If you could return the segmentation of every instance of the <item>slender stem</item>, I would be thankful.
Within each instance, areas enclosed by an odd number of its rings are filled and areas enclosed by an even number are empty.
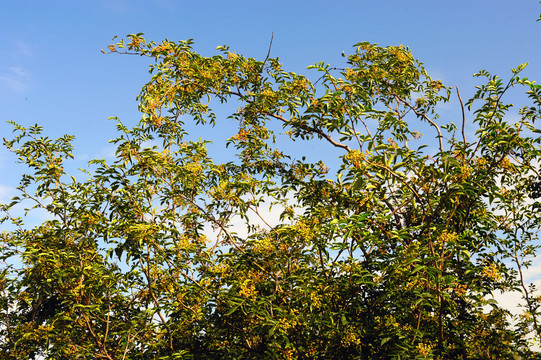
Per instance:
[[[456,87],[457,95],[461,105],[462,117],[462,135],[464,144],[466,144],[465,129],[465,110],[463,102],[461,98],[461,97],[458,86],[456,84]]]

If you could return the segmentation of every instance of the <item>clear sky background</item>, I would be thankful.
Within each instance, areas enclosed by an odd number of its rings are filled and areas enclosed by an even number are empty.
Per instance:
[[[216,46],[227,44],[233,51],[260,59],[265,59],[272,32],[274,36],[271,56],[280,58],[286,70],[303,73],[308,65],[324,60],[335,66],[343,66],[342,51],[351,52],[354,44],[363,41],[377,42],[381,45],[408,45],[416,58],[422,61],[433,78],[439,78],[448,86],[459,85],[464,101],[473,94],[479,81],[471,76],[480,69],[486,69],[505,78],[510,76],[509,69],[525,62],[531,63],[523,74],[533,80],[541,80],[541,22],[535,22],[541,12],[541,4],[536,0],[454,0],[318,1],[288,0],[266,1],[96,0],[58,1],[0,0],[0,137],[10,137],[12,128],[6,121],[12,120],[26,126],[36,123],[44,126],[46,135],[57,137],[67,133],[75,135],[76,156],[82,168],[92,158],[109,156],[112,148],[107,141],[115,136],[114,122],[105,120],[112,115],[129,124],[135,124],[139,118],[135,98],[143,84],[149,80],[147,70],[148,60],[136,57],[101,54],[113,37],[142,32],[148,40],[161,41],[164,37],[173,40],[195,39],[195,50],[206,55],[214,54]],[[0,202],[5,201],[12,195],[22,169],[16,165],[14,156],[1,148],[0,153]],[[442,113],[443,120],[459,115],[456,99]]]

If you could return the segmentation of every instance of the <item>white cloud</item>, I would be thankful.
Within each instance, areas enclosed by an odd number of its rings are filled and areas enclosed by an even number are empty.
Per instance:
[[[0,203],[5,203],[9,202],[12,198],[12,197],[16,196],[16,195],[18,191],[13,187],[8,185],[2,184],[0,184]]]
[[[509,310],[514,317],[524,313],[526,309],[526,302],[523,298],[523,293],[518,291],[510,291],[502,293],[495,293],[494,298],[502,308]],[[529,294],[532,298],[541,294],[541,260],[537,259],[528,269],[523,269],[523,273],[525,284],[529,292],[530,290],[529,285],[533,283],[538,291]],[[540,351],[541,349],[538,342],[534,341],[534,337],[531,333],[527,338],[533,341],[532,346],[532,350]],[[490,310],[490,307],[487,306],[485,310]]]

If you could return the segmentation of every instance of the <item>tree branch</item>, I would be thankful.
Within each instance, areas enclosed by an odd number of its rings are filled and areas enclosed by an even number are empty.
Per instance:
[[[461,105],[462,117],[462,135],[464,144],[466,144],[465,129],[465,114],[464,105],[457,85],[455,85],[457,93],[457,95]]]
[[[347,152],[351,152],[352,150],[348,145],[335,141],[330,135],[326,134],[321,130],[307,125],[303,125],[302,128],[307,131],[314,133],[323,138],[336,147],[341,148],[347,151]],[[265,112],[264,115],[270,116],[283,122],[287,124],[291,123],[290,122],[289,120],[280,115]]]

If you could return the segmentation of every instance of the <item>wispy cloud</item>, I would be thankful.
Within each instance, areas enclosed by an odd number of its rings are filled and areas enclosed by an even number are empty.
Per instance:
[[[24,68],[20,66],[5,67],[1,73],[0,71],[0,88],[10,91],[18,93],[22,93],[27,92],[30,88],[30,83],[31,77],[28,71]]]
[[[13,42],[12,53],[13,57],[23,57],[27,58],[29,57],[33,57],[34,53],[34,51],[29,43],[23,41],[17,40]]]
[[[36,53],[31,43],[20,40],[13,40],[5,49],[0,50],[0,54],[4,60],[2,66],[0,68],[0,90],[19,94],[24,93],[30,90],[32,78],[31,73],[28,69],[28,63],[31,63]]]

